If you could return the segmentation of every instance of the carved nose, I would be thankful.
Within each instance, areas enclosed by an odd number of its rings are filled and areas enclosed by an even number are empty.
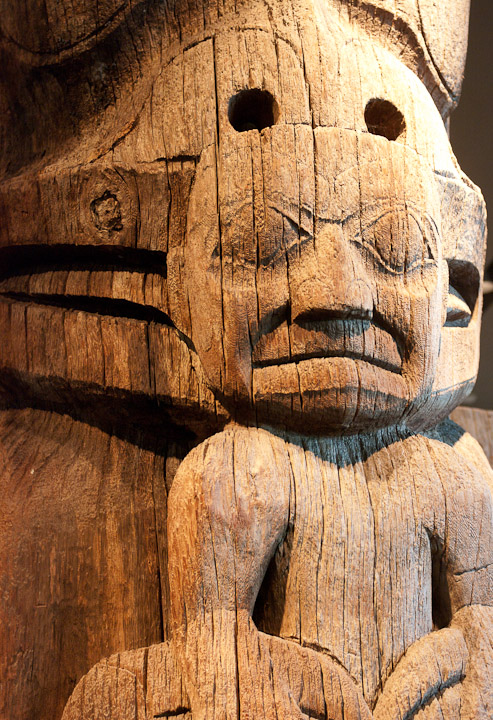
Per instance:
[[[330,224],[326,226],[317,236],[313,245],[304,247],[295,263],[290,276],[291,318],[298,323],[335,318],[350,318],[371,319],[373,315],[373,295],[371,289],[369,276],[359,249],[343,236],[341,225]]]

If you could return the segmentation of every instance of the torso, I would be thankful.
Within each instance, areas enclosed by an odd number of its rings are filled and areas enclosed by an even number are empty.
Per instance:
[[[446,617],[447,608],[438,608],[441,598],[433,597],[433,555],[438,556],[445,545],[453,546],[452,532],[459,532],[451,517],[465,517],[470,504],[460,489],[467,485],[475,497],[492,497],[487,484],[450,445],[425,437],[400,435],[378,444],[366,438],[308,441],[296,440],[288,445],[294,477],[291,506],[291,530],[271,565],[262,592],[262,600],[267,606],[261,617],[256,618],[260,629],[326,652],[346,667],[370,701],[411,644],[434,629],[434,619]],[[462,549],[461,562],[474,568],[480,539],[473,534]]]

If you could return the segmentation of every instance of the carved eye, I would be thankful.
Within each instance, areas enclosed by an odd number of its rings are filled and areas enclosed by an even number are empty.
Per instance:
[[[251,130],[255,130],[260,131],[266,128],[274,125],[277,121],[279,114],[278,106],[272,95],[267,91],[255,88],[241,91],[230,99],[228,107],[228,117],[231,124],[237,132],[243,132]]]
[[[404,133],[406,126],[405,120],[403,115],[394,104],[389,101],[378,98],[374,98],[369,101],[366,106],[364,115],[366,124],[369,132],[373,134],[382,136],[390,140],[395,140]]]
[[[393,209],[385,211],[367,225],[363,225],[360,233],[355,236],[354,240],[364,246],[388,272],[395,274],[409,273],[417,268],[435,263],[437,230],[430,220],[425,217],[420,223],[413,213],[404,209]]]

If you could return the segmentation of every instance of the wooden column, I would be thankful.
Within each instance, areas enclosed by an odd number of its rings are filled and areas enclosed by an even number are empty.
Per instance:
[[[469,0],[71,0],[67,2],[25,0],[5,6],[0,18],[0,391],[0,488],[0,717],[12,720],[144,720],[172,716],[197,720],[492,720],[493,710],[493,473],[479,442],[448,417],[473,388],[478,364],[486,215],[480,191],[459,169],[447,136],[449,116],[459,97],[467,40]],[[490,455],[484,419],[456,410]]]

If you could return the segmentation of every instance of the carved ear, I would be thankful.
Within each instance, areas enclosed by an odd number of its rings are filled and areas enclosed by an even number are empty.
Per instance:
[[[111,661],[103,661],[94,666],[81,680],[76,687],[65,708],[62,720],[88,720],[96,717],[104,717],[110,720],[147,720],[144,690],[136,675],[126,669],[112,665]]]
[[[23,6],[16,3],[9,7],[9,12],[2,12],[1,23],[2,43],[32,65],[54,64],[72,58],[98,43],[125,21],[133,9],[135,15],[135,3],[128,0],[106,0],[103,7],[97,1],[73,0],[69,3],[60,3],[52,0],[47,2],[42,12],[36,0],[28,0]]]
[[[448,263],[449,284],[447,302],[447,313],[445,323],[446,327],[467,327],[469,324],[476,310],[478,302],[481,279],[479,269],[470,261],[463,259],[450,259]]]
[[[481,193],[466,177],[454,179],[439,176],[438,181],[442,191],[441,213],[444,254],[448,266],[449,284],[445,327],[468,327],[473,317],[478,319],[481,296],[481,280],[483,275],[486,234],[486,220],[484,203]]]
[[[442,260],[442,275],[441,273],[442,281],[442,326],[444,326],[447,320],[447,316],[449,300],[448,298],[449,294],[449,273],[448,264],[446,260]]]
[[[415,428],[432,416],[435,423],[444,418],[468,396],[474,386],[479,362],[479,340],[481,321],[482,293],[482,280],[484,264],[486,236],[486,215],[484,202],[480,190],[459,171],[455,176],[436,173],[435,177],[441,197],[441,229],[444,261],[447,267],[444,273],[444,307],[439,356],[431,396],[412,423]]]

